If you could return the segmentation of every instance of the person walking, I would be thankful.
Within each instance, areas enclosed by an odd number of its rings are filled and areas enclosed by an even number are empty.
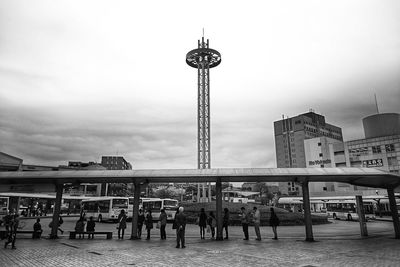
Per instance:
[[[94,235],[95,227],[96,224],[94,220],[93,221],[93,216],[90,216],[89,221],[87,223],[86,230],[88,233],[88,239],[94,239]]]
[[[260,222],[261,216],[260,211],[256,208],[258,207],[253,207],[253,213],[254,227],[257,238],[256,239],[257,241],[261,241],[260,226]]]
[[[85,225],[84,221],[82,217],[80,217],[76,223],[75,228],[76,233],[79,235],[79,239],[84,239],[84,233]]]
[[[146,240],[150,240],[150,233],[152,228],[153,230],[153,219],[152,214],[150,209],[148,209],[145,219],[145,223],[147,232],[147,236]]]
[[[246,212],[245,207],[241,207],[241,218],[242,228],[244,233],[244,237],[246,237],[242,240],[249,240],[248,225],[249,227],[250,218],[248,213]]]
[[[277,232],[277,226],[279,226],[280,222],[280,221],[276,214],[274,210],[274,208],[270,208],[270,217],[269,222],[272,228],[274,234],[274,238],[272,239],[276,240],[278,239]]]
[[[138,231],[137,234],[138,238],[141,239],[143,225],[145,220],[145,216],[142,209],[139,209],[138,219],[137,230]]]
[[[37,218],[36,222],[33,226],[33,231],[34,231],[32,235],[32,239],[40,239],[43,231],[42,228],[41,224],[40,223],[40,218]]]
[[[224,239],[228,239],[228,233],[229,217],[230,217],[229,214],[229,210],[228,208],[224,208],[223,223],[223,229],[225,229],[225,235],[226,235]]]
[[[159,215],[160,230],[160,234],[161,240],[165,240],[166,238],[166,232],[165,230],[167,222],[167,215],[164,209],[161,209],[160,216]]]
[[[186,215],[183,213],[184,209],[183,207],[179,207],[179,213],[176,214],[175,219],[177,230],[176,228],[177,234],[177,243],[176,248],[185,248],[185,235],[186,219]]]
[[[207,222],[210,227],[212,236],[212,237],[210,238],[215,239],[215,234],[216,220],[215,216],[213,212],[214,211],[210,211],[209,216],[207,220]]]
[[[201,210],[199,216],[199,223],[200,233],[201,239],[205,239],[205,229],[207,226],[207,216],[205,212],[204,208],[201,208]]]
[[[18,216],[19,216],[16,212],[12,217],[11,222],[10,220],[8,235],[7,240],[5,243],[4,248],[8,248],[7,247],[10,242],[12,245],[12,249],[16,249],[15,243],[16,241],[16,235],[19,224],[19,220]]]
[[[124,239],[124,234],[126,227],[126,223],[127,217],[124,209],[123,208],[118,216],[118,239]]]

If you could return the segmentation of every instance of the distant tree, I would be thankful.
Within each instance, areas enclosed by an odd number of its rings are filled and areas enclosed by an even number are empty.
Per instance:
[[[170,190],[166,189],[160,189],[153,192],[154,197],[161,198],[174,198],[176,197],[176,193]]]

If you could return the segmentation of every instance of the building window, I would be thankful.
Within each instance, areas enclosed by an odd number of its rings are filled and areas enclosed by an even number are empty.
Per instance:
[[[322,168],[324,168],[324,165],[322,164],[319,166]]]
[[[372,146],[372,150],[373,154],[376,154],[381,153],[381,147],[379,146]]]
[[[387,158],[388,160],[388,165],[391,166],[396,166],[397,164],[397,157],[389,157]]]
[[[323,191],[327,191],[327,187],[323,187]]]
[[[385,144],[385,148],[386,152],[395,152],[395,149],[394,144],[387,144],[386,146]]]
[[[318,142],[318,146],[321,146],[321,142]]]

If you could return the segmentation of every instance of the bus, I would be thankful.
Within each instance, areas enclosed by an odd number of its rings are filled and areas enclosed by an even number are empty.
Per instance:
[[[357,211],[356,199],[335,199],[333,200],[328,200],[326,203],[326,208],[328,216],[334,219],[342,219],[350,221],[355,220],[360,220]],[[374,205],[373,200],[364,199],[363,202],[365,216],[366,220],[371,219],[375,219],[374,212]]]
[[[358,216],[355,196],[334,196],[330,197],[310,197],[310,206],[311,212],[316,213],[326,213],[330,217],[334,219],[357,220],[359,219]],[[303,212],[303,201],[302,197],[281,197],[278,201],[278,207],[279,207],[295,212]],[[384,196],[375,197],[377,196],[363,196],[363,203],[366,220],[375,218],[376,208],[377,199],[385,199]]]
[[[5,216],[7,214],[9,206],[9,197],[0,197],[0,216]]]
[[[117,221],[119,215],[121,210],[125,210],[127,217],[131,216],[128,210],[128,197],[92,197],[94,198],[86,199],[82,200],[82,209],[88,218],[89,217],[93,216],[93,218],[99,222],[106,221]]]
[[[174,199],[151,198],[140,198],[139,210],[140,208],[141,210],[146,211],[150,209],[152,213],[153,220],[158,220],[160,213],[161,209],[164,209],[167,215],[167,219],[168,221],[172,221],[179,206],[178,205],[178,201]],[[131,215],[132,214],[133,208],[133,197],[129,197],[129,205],[128,212],[129,210]]]

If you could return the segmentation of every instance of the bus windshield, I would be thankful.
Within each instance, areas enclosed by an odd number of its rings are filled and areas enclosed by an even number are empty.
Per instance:
[[[167,208],[177,208],[178,206],[178,204],[176,200],[164,200],[164,207]]]

